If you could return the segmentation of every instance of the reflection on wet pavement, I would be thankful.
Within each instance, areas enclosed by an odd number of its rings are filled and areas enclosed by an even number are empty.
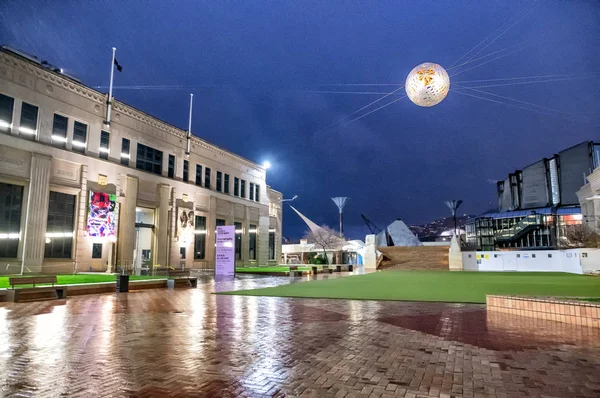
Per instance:
[[[526,396],[585,397],[600,396],[600,334],[596,329],[498,314],[487,314],[482,305],[304,299],[213,295],[215,291],[267,287],[290,282],[289,278],[241,275],[232,280],[215,280],[211,277],[202,277],[197,289],[135,291],[130,293],[81,296],[66,300],[16,304],[0,303],[0,393],[4,396],[46,397],[65,396],[98,397],[229,396],[436,396]]]

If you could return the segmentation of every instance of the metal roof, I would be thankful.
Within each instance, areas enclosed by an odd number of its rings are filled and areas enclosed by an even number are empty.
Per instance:
[[[510,211],[494,213],[489,213],[480,215],[476,218],[489,218],[498,219],[518,217],[525,217],[532,214],[537,214],[548,215],[552,214],[552,207],[545,207],[543,208],[538,208],[523,210]],[[567,207],[556,209],[556,215],[566,215],[581,214],[581,208],[579,207]]]

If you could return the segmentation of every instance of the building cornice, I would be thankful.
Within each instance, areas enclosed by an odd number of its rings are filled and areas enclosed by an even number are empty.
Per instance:
[[[34,63],[15,54],[0,50],[0,61],[14,68],[23,70],[49,83],[54,84],[64,89],[102,105],[106,105],[107,95],[66,77],[58,73],[44,68]],[[164,132],[171,134],[180,139],[186,139],[187,132],[133,107],[120,101],[113,100],[113,109],[132,118]],[[261,166],[247,159],[209,143],[195,136],[192,136],[192,144],[202,148],[220,156],[234,160],[257,172],[263,173],[266,171]],[[3,74],[0,66],[0,78],[7,73]]]

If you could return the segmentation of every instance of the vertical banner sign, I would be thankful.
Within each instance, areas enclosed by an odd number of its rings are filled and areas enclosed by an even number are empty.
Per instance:
[[[178,216],[177,225],[177,236],[182,243],[187,243],[192,241],[194,236],[194,225],[195,219],[194,212],[189,209],[178,207],[177,212]]]
[[[88,219],[87,222],[87,231],[89,237],[104,238],[108,238],[115,237],[115,217],[116,195],[112,194],[91,191],[90,194]]]
[[[235,238],[235,226],[217,226],[216,239],[216,260],[215,275],[233,276],[235,273],[235,246],[234,242]]]

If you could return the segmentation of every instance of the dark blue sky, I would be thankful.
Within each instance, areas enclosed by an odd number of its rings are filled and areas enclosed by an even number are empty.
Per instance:
[[[594,1],[376,1],[172,1],[0,1],[0,40],[64,68],[91,86],[108,86],[111,46],[115,46],[124,72],[116,75],[115,86],[155,85],[182,85],[194,88],[179,90],[114,90],[115,97],[186,129],[189,92],[195,93],[193,133],[259,163],[268,158],[274,165],[268,174],[268,183],[287,197],[298,194],[295,206],[316,222],[337,226],[337,211],[330,196],[351,196],[345,212],[346,231],[351,237],[362,238],[367,231],[359,215],[364,213],[381,227],[399,216],[409,223],[425,222],[449,214],[443,201],[452,198],[464,199],[462,212],[479,213],[495,205],[495,185],[487,181],[504,178],[509,172],[579,142],[599,139],[600,78],[600,2]],[[483,55],[512,46],[517,52],[451,78],[451,92],[441,104],[432,108],[420,108],[405,99],[357,121],[337,129],[325,129],[378,96],[374,95],[315,93],[319,90],[386,92],[393,86],[319,86],[340,83],[403,83],[409,71],[420,62],[431,61],[447,67],[483,39],[518,22],[478,55]],[[538,113],[459,94],[455,89],[460,81],[536,76],[541,75],[565,75],[568,80],[483,88],[493,93],[565,112]],[[298,216],[284,209],[284,236],[298,237],[305,228]],[[451,75],[481,62],[451,70]]]

